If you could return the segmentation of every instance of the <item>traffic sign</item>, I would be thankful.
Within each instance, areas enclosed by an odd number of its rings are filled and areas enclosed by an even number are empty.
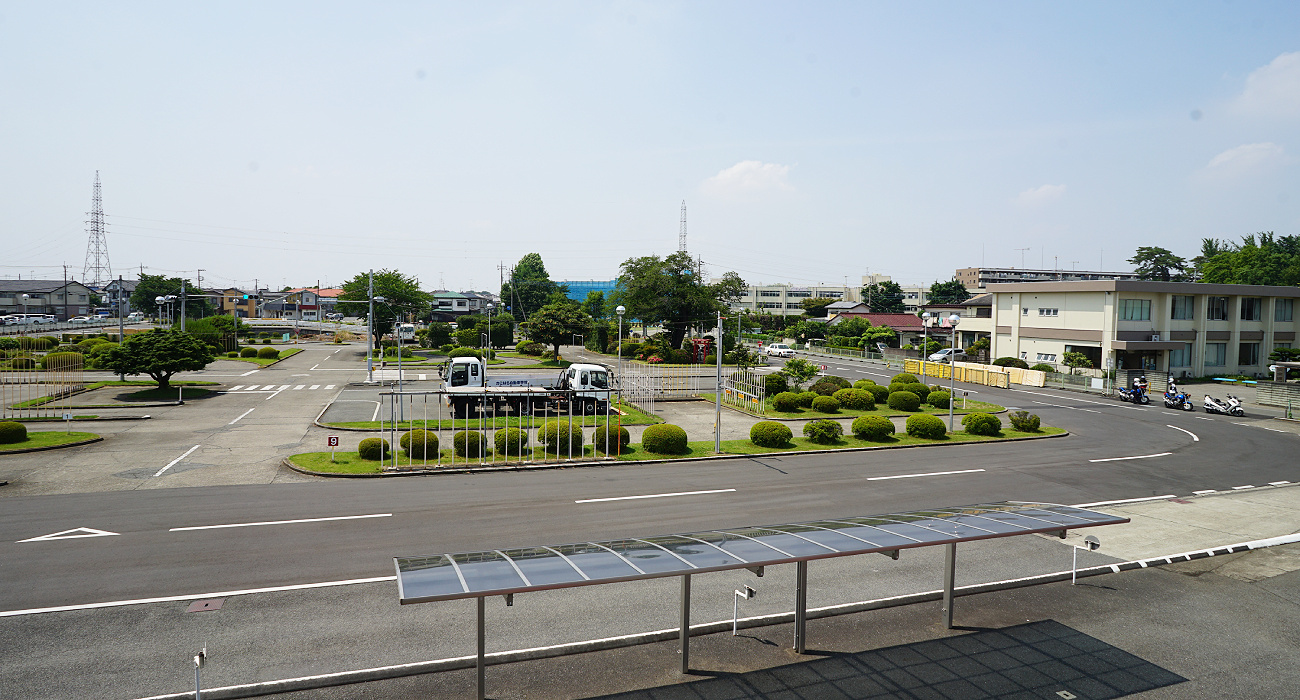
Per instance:
[[[328,437],[328,446],[333,447],[337,447],[339,444],[339,437],[332,435]]]

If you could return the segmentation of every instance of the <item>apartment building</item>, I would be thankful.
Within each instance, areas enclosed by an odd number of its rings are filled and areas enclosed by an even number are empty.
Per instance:
[[[832,299],[838,301],[860,301],[860,289],[855,287],[828,285],[802,286],[788,284],[750,285],[741,297],[730,305],[733,311],[749,311],[755,313],[766,313],[776,315],[801,315],[804,311],[803,300],[815,298]]]
[[[986,289],[989,284],[1006,283],[1060,281],[1094,281],[1098,280],[1131,281],[1140,280],[1136,273],[1068,270],[1020,269],[1011,267],[1003,268],[974,267],[956,269],[955,278],[972,293]]]

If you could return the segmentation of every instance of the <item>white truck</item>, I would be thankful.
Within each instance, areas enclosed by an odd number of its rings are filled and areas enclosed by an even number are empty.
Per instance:
[[[397,337],[399,345],[414,341],[416,329],[415,325],[411,323],[400,323],[397,327]]]
[[[488,374],[482,361],[474,357],[454,357],[446,366],[443,375],[446,402],[455,417],[467,417],[474,412],[509,411],[516,415],[525,415],[538,410],[553,410],[566,413],[571,409],[575,413],[590,415],[604,413],[611,398],[610,377],[607,366],[591,364],[573,364],[559,373],[558,377],[539,374]]]

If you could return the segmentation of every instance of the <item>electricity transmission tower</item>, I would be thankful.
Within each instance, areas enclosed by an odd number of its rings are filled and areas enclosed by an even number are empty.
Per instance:
[[[687,250],[687,222],[686,218],[687,214],[685,200],[683,200],[681,207],[681,215],[679,235],[678,248],[679,252],[683,252]]]
[[[101,288],[113,279],[110,265],[101,195],[101,187],[98,170],[96,172],[93,190],[93,200],[92,211],[88,213],[90,218],[87,222],[88,241],[84,266],[82,283],[96,289]]]

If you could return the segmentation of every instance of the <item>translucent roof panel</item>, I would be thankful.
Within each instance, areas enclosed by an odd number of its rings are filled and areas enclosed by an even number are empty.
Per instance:
[[[995,538],[1128,522],[1125,518],[1074,507],[1050,504],[1008,502],[859,517],[831,518],[811,522],[719,529],[705,532],[499,550],[395,558],[400,600],[404,604],[496,595],[768,565]]]

